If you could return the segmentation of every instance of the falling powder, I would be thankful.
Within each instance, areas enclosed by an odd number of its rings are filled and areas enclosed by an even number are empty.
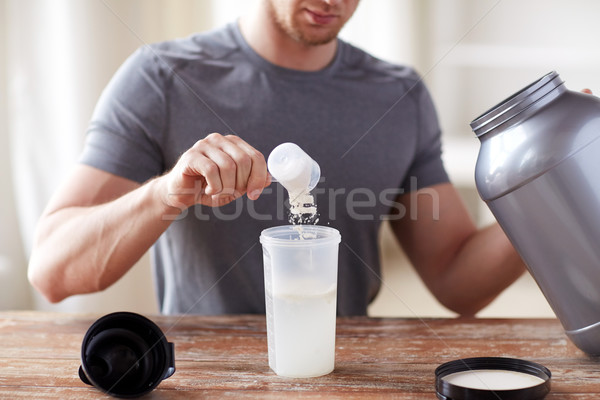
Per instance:
[[[300,147],[293,143],[283,143],[276,147],[271,153],[268,158],[268,169],[272,176],[288,191],[290,210],[288,221],[293,225],[312,224],[316,224],[319,220],[314,196],[309,193],[316,185],[320,177],[320,168],[317,163],[308,156]]]
[[[289,196],[290,209],[289,220],[290,223],[295,225],[304,224],[316,224],[319,219],[316,204],[313,195],[308,192],[308,187],[305,190],[296,192],[288,192]]]

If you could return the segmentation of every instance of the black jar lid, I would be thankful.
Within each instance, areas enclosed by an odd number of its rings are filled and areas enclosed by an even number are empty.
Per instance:
[[[484,400],[532,400],[543,399],[550,391],[551,371],[542,365],[530,361],[518,359],[501,357],[479,357],[455,360],[445,363],[436,368],[435,372],[436,380],[436,393],[439,400],[467,400],[471,399]],[[503,371],[507,372],[505,379],[519,378],[515,373],[530,375],[538,378],[539,383],[527,384],[513,380],[510,384],[515,384],[495,389],[483,379],[484,375],[476,376],[477,372],[489,372],[498,371],[501,375]],[[479,381],[477,385],[459,385],[455,380],[452,384],[448,378],[452,374],[457,374],[462,372],[472,373],[474,378]]]

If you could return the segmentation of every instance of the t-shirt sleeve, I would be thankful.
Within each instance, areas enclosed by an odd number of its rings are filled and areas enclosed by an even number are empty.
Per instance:
[[[99,98],[87,131],[84,149],[79,160],[82,163],[141,183],[164,172],[164,164],[160,143],[165,130],[167,114],[166,110],[165,89],[167,71],[161,67],[160,59],[149,46],[144,46],[131,55],[115,74]]]
[[[422,81],[418,81],[413,89],[416,93],[418,130],[417,147],[414,160],[410,168],[402,185],[406,192],[416,190],[436,184],[449,182],[449,178],[442,161],[442,152],[441,133],[436,110],[430,95],[427,89]]]

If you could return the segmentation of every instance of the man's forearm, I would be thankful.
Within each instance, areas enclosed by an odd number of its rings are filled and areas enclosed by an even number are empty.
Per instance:
[[[437,290],[446,306],[463,315],[473,315],[487,305],[499,294],[519,277],[525,271],[525,266],[515,250],[498,225],[494,224],[473,234],[464,244],[446,271],[446,276],[438,283],[445,288]]]
[[[163,201],[160,194],[162,178],[158,178],[118,198],[107,203],[86,207],[69,207],[57,210],[42,217],[38,229],[35,246],[31,256],[29,268],[29,277],[32,284],[52,302],[56,302],[74,294],[88,293],[102,290],[114,283],[130,269],[167,228],[173,218],[179,210],[168,207]],[[164,218],[170,214],[171,218]]]

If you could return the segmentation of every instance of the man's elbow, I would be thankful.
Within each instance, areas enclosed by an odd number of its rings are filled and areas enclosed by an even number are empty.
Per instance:
[[[480,311],[488,305],[493,299],[488,299],[482,300],[480,299],[476,300],[464,296],[456,295],[454,296],[436,296],[442,305],[453,312],[457,313],[461,317],[473,317]]]
[[[62,291],[59,285],[55,284],[56,279],[47,275],[43,270],[43,266],[38,262],[35,256],[32,256],[28,268],[28,279],[31,285],[51,303],[57,303],[69,296]]]

